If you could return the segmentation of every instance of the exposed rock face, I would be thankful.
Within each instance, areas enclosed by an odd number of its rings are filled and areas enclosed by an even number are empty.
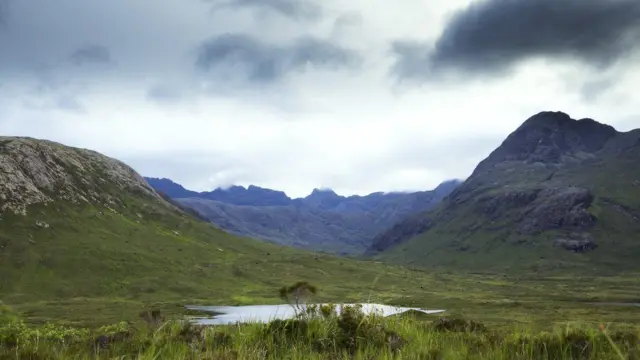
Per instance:
[[[582,253],[594,250],[598,247],[593,238],[590,234],[584,233],[574,233],[569,235],[569,238],[555,239],[555,245],[567,250],[578,253]]]
[[[526,233],[534,234],[545,230],[564,229],[569,229],[584,230],[594,225],[596,218],[587,211],[593,200],[593,196],[588,189],[573,187],[567,187],[565,188],[549,188],[538,192],[537,201],[531,203],[528,207],[523,210],[524,215],[520,223],[519,229]]]
[[[130,167],[119,161],[89,150],[67,147],[55,142],[15,137],[0,137],[0,213],[9,212],[25,215],[28,205],[51,202],[57,199],[73,202],[88,202],[114,205],[119,200],[100,190],[105,186],[116,186],[125,190],[157,197],[155,191],[147,184],[145,180]]]
[[[541,189],[536,188],[532,189],[512,190],[506,190],[503,192],[492,194],[486,194],[481,196],[476,200],[478,209],[482,211],[483,215],[490,219],[498,219],[504,216],[507,212],[529,205],[536,200]]]
[[[567,114],[560,112],[541,112],[526,120],[518,129],[508,136],[502,144],[484,160],[479,164],[474,173],[483,172],[493,167],[497,164],[507,162],[517,162],[529,164],[537,163],[558,165],[568,162],[585,160],[593,157],[594,153],[602,149],[608,140],[618,133],[613,127],[599,123],[591,119],[573,120]]]

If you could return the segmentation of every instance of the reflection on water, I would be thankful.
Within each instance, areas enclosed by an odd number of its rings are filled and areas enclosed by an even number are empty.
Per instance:
[[[184,306],[190,310],[211,313],[213,317],[207,318],[197,318],[191,319],[194,323],[202,325],[225,325],[229,324],[254,322],[263,323],[278,319],[282,320],[294,318],[296,314],[296,309],[290,305],[264,305],[242,306]],[[429,310],[417,308],[398,307],[386,305],[366,303],[364,304],[359,304],[362,308],[362,312],[367,315],[372,314],[377,314],[385,317],[410,311],[416,311],[428,314],[434,314],[443,312],[446,310]],[[343,307],[354,306],[357,304],[336,304],[336,314],[339,315]],[[306,306],[302,305],[299,311],[306,311]],[[318,307],[327,304],[313,304]]]

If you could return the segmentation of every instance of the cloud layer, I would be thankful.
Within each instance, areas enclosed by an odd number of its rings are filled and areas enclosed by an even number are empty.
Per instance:
[[[214,5],[212,10],[216,11],[228,8],[235,9],[247,8],[270,11],[295,19],[312,20],[318,19],[322,14],[322,10],[319,5],[309,1],[303,0],[221,0],[204,0]]]
[[[267,44],[255,38],[241,34],[223,34],[210,39],[204,42],[199,49],[196,64],[197,68],[206,72],[215,71],[228,73],[234,73],[252,82],[264,83],[280,80],[289,73],[301,71],[309,67],[328,68],[336,68],[354,66],[358,64],[359,60],[358,54],[327,41],[309,37],[298,39],[292,43],[282,46]]]
[[[436,1],[408,0],[391,6],[384,0],[325,1],[259,0],[170,0],[164,1],[0,0],[0,129],[2,135],[24,135],[50,139],[76,146],[91,148],[126,161],[146,176],[169,177],[199,191],[234,184],[251,184],[285,190],[289,195],[303,196],[316,187],[330,187],[343,194],[432,188],[445,179],[466,177],[480,161],[526,118],[541,110],[563,110],[575,117],[590,117],[626,130],[640,125],[634,94],[640,75],[633,44],[638,29],[632,19],[639,7],[629,0],[564,0]]]

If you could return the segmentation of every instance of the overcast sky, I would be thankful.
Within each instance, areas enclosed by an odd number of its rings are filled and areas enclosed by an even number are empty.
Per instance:
[[[44,138],[95,150],[127,162],[145,176],[168,177],[194,190],[209,190],[219,186],[252,184],[286,191],[290,196],[304,196],[317,187],[330,187],[342,194],[363,194],[378,191],[430,189],[446,179],[463,178],[529,116],[544,110],[561,110],[576,118],[590,117],[624,131],[640,126],[638,86],[640,79],[640,0],[405,0],[393,2],[382,0],[0,0],[0,134]]]

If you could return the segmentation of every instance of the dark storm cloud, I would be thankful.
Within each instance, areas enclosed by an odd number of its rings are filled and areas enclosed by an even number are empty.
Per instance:
[[[476,74],[499,74],[510,69],[515,64],[522,60],[538,56],[575,59],[600,68],[608,67],[627,53],[637,49],[640,44],[640,1],[636,0],[490,0],[476,2],[454,14],[435,43],[431,45],[397,41],[391,47],[397,58],[393,71],[401,78],[421,77],[428,78],[435,75],[441,70],[454,70],[461,73]]]
[[[225,8],[252,8],[272,11],[291,18],[298,19],[302,19],[315,20],[322,16],[322,10],[317,4],[304,0],[219,0],[204,0],[213,4],[213,11]]]
[[[249,81],[259,83],[269,83],[280,79],[292,72],[301,71],[308,65],[319,68],[328,68],[332,69],[357,66],[360,62],[360,56],[353,51],[346,49],[323,40],[307,37],[299,39],[290,45],[280,46],[267,44],[247,35],[237,34],[226,34],[209,39],[200,46],[196,63],[197,68],[204,71],[224,70],[226,74],[230,70],[236,69],[246,76]]]
[[[85,45],[75,50],[69,57],[72,62],[77,65],[83,65],[89,63],[103,63],[101,64],[111,63],[112,61],[111,55],[109,49],[101,45],[91,44],[89,45]]]

